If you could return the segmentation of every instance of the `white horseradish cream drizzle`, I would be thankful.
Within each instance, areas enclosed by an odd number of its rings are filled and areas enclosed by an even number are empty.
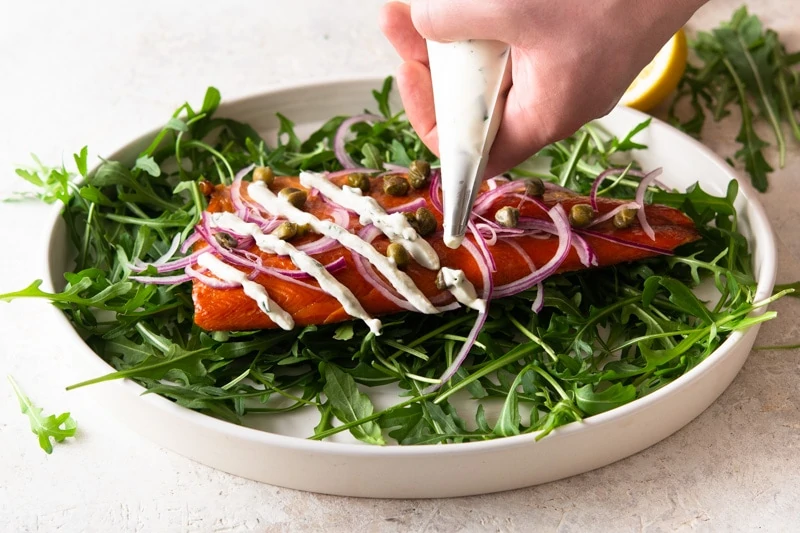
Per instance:
[[[291,244],[273,235],[266,234],[255,224],[246,222],[232,213],[224,212],[211,214],[211,220],[217,227],[229,230],[241,235],[248,235],[253,237],[258,248],[263,251],[288,256],[298,269],[308,274],[318,281],[321,290],[338,300],[346,312],[351,316],[363,320],[374,334],[379,335],[381,328],[381,321],[370,316],[350,290],[325,269],[321,263],[307,254],[299,250]]]
[[[441,270],[442,281],[447,289],[455,298],[461,304],[481,312],[485,312],[486,308],[486,300],[477,297],[477,293],[473,284],[467,279],[463,270],[444,267]]]
[[[367,259],[412,306],[420,312],[427,314],[435,314],[440,312],[419,289],[408,275],[400,270],[384,255],[379,252],[371,245],[344,227],[327,220],[322,220],[311,214],[295,207],[286,200],[277,196],[265,186],[263,182],[254,182],[249,185],[248,192],[251,199],[263,207],[267,212],[284,217],[288,220],[300,225],[308,224],[316,232],[336,240],[345,247]]]
[[[211,253],[207,252],[198,256],[197,264],[208,269],[213,274],[220,279],[227,282],[240,284],[247,296],[255,300],[260,310],[264,313],[280,327],[285,330],[290,330],[294,328],[294,320],[287,312],[270,299],[264,287],[257,283],[248,279],[244,273],[224,262]]]
[[[437,270],[440,266],[440,260],[432,246],[425,240],[419,237],[417,233],[402,213],[388,214],[373,197],[362,195],[360,189],[348,187],[340,188],[321,173],[301,172],[299,178],[302,185],[311,188],[316,188],[323,195],[345,208],[358,214],[360,223],[364,225],[373,224],[393,242],[400,243],[412,257],[422,266],[430,270]]]

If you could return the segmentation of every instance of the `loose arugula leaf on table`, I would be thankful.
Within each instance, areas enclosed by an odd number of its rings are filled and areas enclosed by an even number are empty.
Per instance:
[[[796,141],[800,142],[800,128],[796,115],[800,102],[800,75],[776,32],[764,28],[758,17],[749,13],[743,5],[733,15],[731,19],[710,32],[700,32],[689,45],[701,64],[688,65],[668,114],[670,122],[692,135],[701,136],[707,110],[715,121],[730,115],[730,106],[735,103],[740,108],[741,124],[736,140],[741,146],[734,156],[744,167],[756,189],[763,192],[768,189],[768,176],[774,170],[767,160],[765,152],[771,145],[756,133],[756,123],[763,118],[769,126],[778,151],[778,167],[784,167],[787,143],[782,128],[783,123],[788,123]],[[686,119],[682,119],[679,110],[688,99],[693,113]],[[753,110],[754,104],[759,113]]]
[[[29,398],[22,391],[10,374],[7,378],[19,402],[22,413],[26,415],[30,422],[31,431],[38,437],[39,445],[47,454],[51,454],[53,450],[53,440],[59,444],[67,438],[74,437],[77,430],[77,424],[68,411],[58,415],[43,415],[43,409],[35,406]]]

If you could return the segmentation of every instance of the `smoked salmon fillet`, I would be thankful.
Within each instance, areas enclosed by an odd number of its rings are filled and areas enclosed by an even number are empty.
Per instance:
[[[636,220],[628,228],[618,229],[610,219],[585,230],[574,229],[594,254],[593,266],[601,267],[672,252],[676,247],[697,240],[699,236],[691,219],[675,208],[649,204],[645,209],[646,218],[655,233],[655,240],[651,240]],[[195,310],[194,320],[200,328],[211,331],[267,329],[278,327],[241,288],[215,288],[195,279],[192,292]],[[294,319],[295,326],[335,323],[351,319],[337,299],[320,289],[314,279],[292,282],[261,272],[256,275],[245,266],[237,268],[266,289],[270,298]],[[502,233],[488,249],[497,268],[491,274],[494,287],[501,287],[531,274],[533,268],[539,268],[553,257],[559,245],[558,235],[535,233],[509,236]],[[483,290],[483,278],[478,258],[463,246],[454,250],[446,247],[442,240],[442,216],[430,198],[431,188],[426,186],[418,190],[411,188],[406,196],[391,196],[383,193],[382,177],[372,178],[368,194],[388,211],[413,202],[419,205],[422,199],[437,219],[437,231],[425,238],[437,253],[442,267],[462,270],[480,296]],[[345,261],[345,266],[332,273],[337,280],[351,290],[366,312],[375,317],[403,311],[402,307],[383,294],[364,276],[355,263],[363,259],[337,243],[335,247],[312,256],[323,264]],[[560,204],[568,214],[574,204],[590,204],[590,199],[559,189],[545,189],[543,196],[529,198],[523,193],[497,197],[483,212],[484,220],[494,221],[496,211],[507,206],[519,208],[520,220],[553,222],[547,210]],[[455,300],[449,291],[436,288],[437,271],[422,267],[412,259],[404,271],[435,306],[443,306]],[[309,195],[302,209],[322,219],[330,219],[337,206],[316,191],[304,188],[296,177],[276,177],[268,189],[276,193],[287,187],[305,190]],[[290,270],[298,269],[287,256],[263,252],[253,244],[246,250],[265,267]],[[217,186],[209,200],[208,213],[235,212],[229,187]],[[574,246],[557,269],[559,273],[587,268]],[[597,197],[597,218],[628,202]],[[311,233],[290,241],[295,247],[322,238],[317,234]],[[389,240],[382,233],[371,243],[380,253],[385,253]],[[357,214],[349,213],[349,229],[357,234],[362,228]],[[252,202],[246,190],[250,182],[244,181],[241,185],[241,197],[246,202]],[[330,180],[341,187],[347,177],[341,176]],[[467,240],[475,244],[475,237],[468,232]],[[195,245],[195,251],[208,245],[202,242]],[[271,215],[261,210],[260,215],[266,219]],[[488,185],[484,184],[482,191],[487,193]]]

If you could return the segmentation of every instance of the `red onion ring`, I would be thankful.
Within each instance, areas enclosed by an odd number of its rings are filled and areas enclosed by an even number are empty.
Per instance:
[[[496,263],[491,253],[488,248],[488,244],[472,221],[468,221],[468,230],[473,234],[477,245],[491,272],[496,272],[497,268]]]
[[[334,137],[334,152],[337,159],[342,166],[346,169],[358,168],[358,166],[346,151],[345,144],[345,138],[351,127],[358,123],[372,121],[377,122],[381,122],[385,119],[379,116],[370,114],[361,114],[350,117],[343,122],[337,130]]]
[[[192,245],[203,238],[197,233],[193,232],[183,243],[180,248],[180,253],[186,253]]]
[[[655,233],[646,218],[644,200],[645,193],[650,184],[654,182],[659,175],[663,172],[663,168],[658,168],[647,174],[641,181],[636,191],[635,200],[639,207],[637,214],[637,218],[643,230],[651,240],[655,241]]]
[[[585,235],[594,237],[614,243],[648,252],[664,255],[672,255],[672,251],[658,248],[644,244],[629,241],[610,235],[587,229],[583,229],[579,232]]]
[[[600,173],[594,181],[591,188],[590,195],[590,202],[592,207],[596,212],[598,209],[597,198],[597,192],[601,183],[609,176],[615,174],[621,174],[626,171],[626,168],[609,168]],[[643,172],[628,168],[626,174],[636,177],[643,178],[645,174]]]
[[[362,167],[349,167],[342,170],[335,171],[327,173],[328,179],[333,179],[348,175],[352,173],[365,173],[372,174],[380,171],[379,170]]]
[[[431,392],[437,390],[454,376],[470,352],[476,341],[479,334],[483,327],[488,316],[489,303],[492,297],[493,291],[493,280],[489,270],[489,266],[479,248],[474,245],[469,240],[465,239],[462,243],[463,247],[468,250],[475,260],[481,272],[483,283],[483,298],[486,304],[483,310],[478,312],[476,320],[459,352],[451,364],[445,371],[439,379],[439,383],[429,388]],[[482,240],[480,234],[475,231],[476,239]]]
[[[423,197],[419,197],[414,200],[407,203],[390,208],[386,209],[386,213],[391,214],[398,212],[409,211],[415,210],[428,205],[427,201]]]
[[[162,256],[155,260],[152,264],[157,266],[165,263],[169,261],[178,249],[180,241],[180,234],[176,234],[171,242],[170,246],[166,252]]]
[[[544,300],[544,288],[543,283],[537,283],[537,293],[535,298],[532,304],[532,310],[537,314],[541,312],[543,308]]]
[[[252,170],[256,167],[254,164],[239,171],[235,176],[230,188],[230,196],[231,202],[234,207],[236,215],[243,219],[247,211],[247,208],[241,196],[241,186],[243,178]]]
[[[431,170],[431,179],[429,187],[430,188],[429,193],[432,206],[440,213],[442,213],[441,186],[441,172],[438,170]]]
[[[606,221],[611,219],[618,213],[626,209],[639,209],[639,205],[635,202],[628,202],[630,203],[623,204],[617,207],[605,214],[597,218],[590,223],[587,227],[592,227]]]
[[[208,286],[215,289],[220,289],[227,290],[239,287],[241,284],[233,282],[228,282],[207,276],[194,269],[193,266],[187,266],[184,271],[188,277],[195,279]]]
[[[364,280],[382,296],[404,310],[417,312],[417,310],[414,306],[396,294],[394,288],[386,284],[382,278],[374,271],[368,261],[357,253],[353,253],[354,265]],[[367,243],[371,243],[377,236],[382,235],[381,230],[371,224],[363,227],[358,233],[358,236]]]
[[[145,284],[168,285],[174,285],[186,282],[191,280],[189,275],[183,274],[185,275],[166,276],[162,277],[148,276],[129,276],[129,279]]]
[[[548,213],[554,223],[559,239],[559,244],[557,249],[552,258],[544,265],[539,269],[524,277],[518,280],[495,289],[495,296],[499,298],[516,294],[528,289],[541,282],[553,275],[568,256],[572,243],[572,234],[567,216],[560,204],[556,204]]]
[[[168,272],[184,268],[189,265],[196,263],[197,258],[203,251],[202,249],[194,252],[188,256],[169,262],[159,265],[142,263],[137,261],[132,265],[130,267],[133,272],[141,272],[152,266],[160,273]]]

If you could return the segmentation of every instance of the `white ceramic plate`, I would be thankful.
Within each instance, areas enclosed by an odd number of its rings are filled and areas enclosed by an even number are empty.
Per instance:
[[[677,431],[708,407],[732,381],[750,352],[759,326],[732,334],[713,354],[686,375],[650,395],[619,408],[558,429],[537,443],[533,434],[475,443],[409,447],[375,447],[356,443],[311,441],[301,438],[310,434],[313,421],[301,414],[275,418],[262,430],[234,425],[175,405],[156,395],[140,396],[144,389],[128,380],[90,386],[84,391],[117,418],[156,443],[205,464],[244,477],[286,487],[339,495],[400,498],[450,497],[506,490],[547,482],[601,467],[643,450]],[[218,115],[245,121],[269,138],[274,137],[277,126],[275,111],[292,118],[304,133],[333,115],[357,113],[375,106],[370,93],[381,81],[371,79],[292,87],[226,103],[219,108]],[[645,168],[664,167],[663,182],[682,189],[699,180],[709,192],[722,195],[735,174],[727,164],[702,145],[665,124],[655,120],[637,139],[650,147],[635,155]],[[775,280],[776,254],[773,232],[753,190],[742,181],[737,205],[745,231],[751,240],[758,283],[757,300],[769,296]],[[85,345],[61,313],[51,313],[52,326],[63,330],[84,378],[94,377],[114,370]],[[58,286],[67,265],[66,239],[60,217],[54,217],[48,257],[51,283]],[[613,134],[625,134],[646,115],[620,107],[599,122]],[[109,159],[132,162],[153,136],[153,132],[138,139],[111,155]],[[378,394],[378,408],[398,400],[390,393]]]

